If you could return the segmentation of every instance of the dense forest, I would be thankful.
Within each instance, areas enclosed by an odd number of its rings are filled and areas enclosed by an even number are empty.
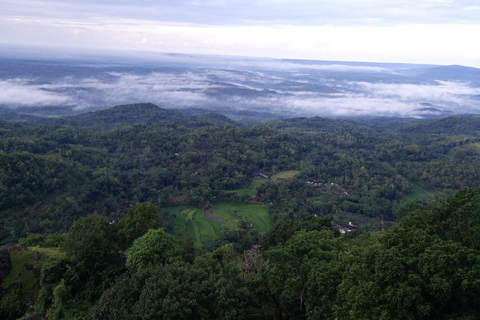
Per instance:
[[[392,124],[315,118],[301,118],[246,124],[215,114],[166,110],[150,104],[127,105],[67,118],[28,118],[26,122],[0,122],[0,243],[1,319],[16,319],[28,314],[33,319],[417,319],[477,319],[480,315],[477,293],[480,288],[479,237],[480,155],[480,117],[460,116],[423,122],[388,119]]]

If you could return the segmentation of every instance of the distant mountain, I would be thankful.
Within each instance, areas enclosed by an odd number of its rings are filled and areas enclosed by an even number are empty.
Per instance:
[[[346,120],[342,120],[319,117],[310,117],[312,118],[298,117],[300,118],[295,118],[283,120],[278,120],[267,122],[269,126],[279,129],[286,129],[306,131],[331,132],[373,132],[373,130],[366,126],[352,121]]]
[[[121,105],[108,109],[101,110],[78,115],[65,117],[60,119],[56,119],[57,123],[67,125],[93,127],[101,129],[106,129],[114,127],[137,124],[149,123],[160,124],[173,124],[184,120],[184,115],[177,111],[165,109],[150,103],[141,103],[137,104],[133,104]]]
[[[408,125],[398,128],[396,131],[400,133],[425,134],[465,134],[480,136],[480,116],[472,115],[466,116],[452,116],[445,118],[437,119]]]
[[[121,61],[114,59],[73,60],[69,59],[47,60],[35,60],[0,58],[0,92],[19,92],[14,95],[2,95],[0,101],[0,118],[6,118],[2,114],[11,113],[48,118],[64,117],[121,104],[135,104],[142,101],[149,101],[168,110],[197,108],[220,114],[244,123],[251,123],[286,118],[315,116],[337,118],[341,115],[352,117],[419,117],[427,119],[449,116],[455,114],[480,114],[480,69],[455,65],[450,66],[303,60],[280,60],[274,59],[208,56],[160,55],[156,62],[143,60]],[[177,117],[157,110],[162,123]],[[78,123],[82,118],[70,119]],[[106,119],[116,125],[115,119]]]
[[[236,126],[240,125],[239,124],[239,123],[223,115],[215,113],[206,113],[189,118],[189,119],[192,123],[192,125],[199,126],[219,125],[230,124]]]
[[[455,80],[460,81],[471,81],[476,83],[480,83],[480,69],[469,67],[457,65],[452,65],[448,66],[438,66],[426,69],[421,73],[422,76],[428,78],[436,80],[453,81]]]
[[[0,119],[8,121],[19,121],[47,125],[68,125],[78,127],[88,127],[101,130],[110,129],[116,127],[149,123],[159,125],[183,125],[189,127],[197,127],[213,125],[222,125],[226,124],[239,125],[236,121],[232,120],[225,116],[213,113],[207,113],[194,115],[190,116],[179,110],[171,110],[163,108],[151,103],[139,103],[135,104],[120,105],[112,108],[76,115],[54,118],[47,118],[18,113],[8,113],[0,114]]]

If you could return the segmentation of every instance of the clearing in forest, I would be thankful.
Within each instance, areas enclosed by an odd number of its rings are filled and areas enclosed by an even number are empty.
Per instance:
[[[173,224],[173,233],[179,235],[187,232],[194,240],[198,244],[208,240],[213,240],[221,236],[221,228],[223,224],[229,221],[242,219],[243,218],[252,223],[252,227],[256,229],[259,233],[263,234],[271,228],[272,224],[266,208],[260,204],[219,203],[207,210],[203,210],[190,207],[179,206],[169,207],[165,209],[175,216]]]
[[[278,179],[291,179],[295,176],[301,172],[298,170],[287,170],[289,171],[285,171],[279,172],[276,174],[272,176],[272,180],[275,181]]]
[[[235,193],[239,196],[243,196],[246,195],[250,196],[250,197],[255,195],[258,187],[267,182],[271,180],[264,178],[259,178],[257,179],[253,179],[252,182],[247,185],[243,188],[239,189],[226,191],[226,193]]]

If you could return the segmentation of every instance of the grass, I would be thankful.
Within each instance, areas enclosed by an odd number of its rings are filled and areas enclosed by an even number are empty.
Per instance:
[[[402,197],[397,206],[400,208],[404,205],[411,202],[418,201],[428,203],[432,202],[437,199],[443,197],[447,194],[437,191],[430,191],[423,188],[413,183],[412,188],[412,189],[409,193]]]
[[[204,217],[202,210],[190,207],[178,206],[176,207],[169,207],[165,209],[175,216],[173,223],[173,233],[179,235],[186,233],[192,237],[197,244],[201,244],[203,241],[216,239],[220,236],[221,224],[210,220]]]
[[[275,181],[278,179],[291,179],[295,176],[301,172],[298,170],[287,170],[289,171],[285,171],[279,172],[276,174],[272,176],[272,180]]]
[[[211,210],[213,215],[217,217],[221,218],[225,221],[229,221],[244,218],[249,221],[253,222],[253,226],[259,233],[263,234],[271,228],[272,224],[271,220],[266,209],[260,204],[242,204],[222,203],[218,203],[220,204],[215,204]]]
[[[247,194],[250,196],[252,196],[256,194],[257,190],[258,187],[268,182],[270,180],[265,178],[264,178],[260,178],[258,179],[254,179],[251,184],[249,188],[246,190],[246,194]]]
[[[408,203],[417,201],[423,203],[430,203],[439,198],[442,198],[446,196],[446,194],[442,192],[438,191],[431,191],[427,190],[416,184],[411,181],[409,181],[412,186],[412,190],[407,194],[402,197],[399,202],[395,205],[394,209],[395,211],[399,209]],[[397,171],[390,163],[386,162],[382,162],[382,166],[387,169],[397,173]]]
[[[38,247],[28,247],[29,250],[34,252],[38,252],[47,257],[64,258],[65,256],[66,255],[57,248],[48,248],[40,247],[36,246]]]
[[[26,301],[35,300],[39,287],[39,280],[37,276],[34,272],[35,269],[39,272],[45,261],[45,259],[39,259],[36,253],[32,251],[20,251],[10,250],[10,257],[12,264],[12,268],[9,274],[5,276],[2,286],[4,294],[0,302],[0,308],[4,309],[19,309],[23,308]]]
[[[20,283],[24,285],[24,287],[32,289],[36,284],[37,280],[32,270],[28,270],[26,266],[32,266],[33,268],[40,269],[45,261],[41,259],[37,259],[34,252],[30,251],[20,251],[10,250],[10,257],[12,264],[12,269],[10,273],[4,278],[3,285],[2,283],[3,288],[7,288],[11,285],[16,283]]]
[[[199,246],[203,242],[209,240],[213,240],[221,236],[221,229],[223,224],[229,221],[238,220],[244,218],[253,223],[253,227],[262,235],[271,228],[272,223],[267,211],[261,204],[245,204],[223,203],[217,203],[211,209],[212,215],[223,220],[223,222],[219,222],[213,221],[204,217],[202,210],[189,207],[182,207],[178,206],[165,209],[175,216],[173,224],[173,233],[179,235],[185,233],[189,234]]]
[[[226,193],[235,193],[239,196],[247,195],[250,196],[254,196],[256,193],[258,187],[263,184],[271,180],[264,178],[259,178],[257,179],[253,179],[251,183],[247,185],[243,188],[239,189],[226,191]]]

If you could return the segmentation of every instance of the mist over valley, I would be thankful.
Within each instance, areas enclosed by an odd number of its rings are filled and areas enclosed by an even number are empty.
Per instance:
[[[108,108],[118,105],[149,102],[168,109],[200,109],[225,115],[231,117],[252,116],[258,120],[316,116],[336,118],[375,117],[404,117],[421,118],[442,117],[457,114],[476,114],[480,112],[480,69],[460,66],[447,66],[404,64],[269,59],[220,56],[169,54],[154,54],[141,57],[77,56],[55,60],[46,58],[34,59],[30,56],[21,58],[4,55],[0,61],[0,114],[17,113],[44,116],[55,116],[81,113]]]

